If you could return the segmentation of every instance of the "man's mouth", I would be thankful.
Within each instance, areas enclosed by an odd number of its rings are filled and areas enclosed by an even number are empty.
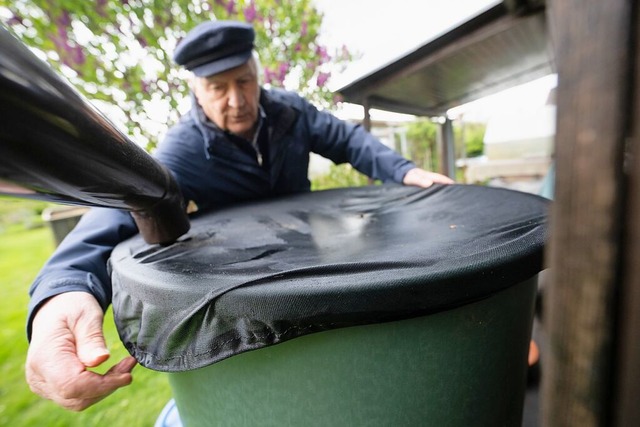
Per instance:
[[[243,114],[241,115],[236,115],[228,117],[230,118],[232,122],[240,122],[245,121],[249,119],[249,115],[247,114]]]

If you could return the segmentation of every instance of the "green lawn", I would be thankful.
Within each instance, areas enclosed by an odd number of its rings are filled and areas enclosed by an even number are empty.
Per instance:
[[[99,426],[120,427],[153,426],[156,418],[171,395],[167,379],[164,375],[138,366],[134,369],[134,381],[132,385],[118,391],[92,407],[80,413],[67,411],[33,394],[29,389],[24,379],[24,364],[27,348],[25,332],[25,322],[29,285],[53,249],[53,240],[51,232],[47,227],[28,230],[11,228],[0,233],[0,332],[1,336],[0,355],[0,426],[46,426],[50,427]],[[127,354],[119,340],[109,311],[105,319],[105,332],[114,363]]]

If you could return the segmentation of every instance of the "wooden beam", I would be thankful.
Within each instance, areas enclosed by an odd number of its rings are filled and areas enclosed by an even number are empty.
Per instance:
[[[629,123],[630,135],[626,142],[629,155],[627,161],[628,178],[625,229],[623,236],[623,277],[620,290],[618,320],[619,329],[617,337],[616,380],[613,400],[616,404],[614,417],[616,426],[625,427],[635,427],[640,419],[640,406],[637,401],[640,394],[640,317],[640,170],[640,43],[636,43],[635,50],[632,54],[633,67],[630,71],[629,81],[633,84],[633,100],[629,110],[631,119]],[[640,33],[638,26],[640,22],[640,7],[634,2],[635,23],[633,40],[638,40]]]
[[[622,228],[624,217],[624,185],[623,166],[629,87],[628,62],[632,23],[631,0],[554,0],[550,2],[549,20],[558,73],[556,151],[557,166],[555,196],[551,212],[551,232],[547,257],[551,279],[545,301],[545,324],[548,328],[549,342],[543,355],[542,412],[543,426],[611,426],[613,409],[612,395],[615,348],[617,295],[619,290]]]

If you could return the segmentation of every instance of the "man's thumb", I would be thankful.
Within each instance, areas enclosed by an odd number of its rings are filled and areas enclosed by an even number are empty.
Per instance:
[[[94,367],[99,365],[109,358],[109,352],[106,346],[103,334],[101,322],[89,322],[88,324],[80,326],[76,328],[76,345],[78,357],[83,364],[88,367]]]

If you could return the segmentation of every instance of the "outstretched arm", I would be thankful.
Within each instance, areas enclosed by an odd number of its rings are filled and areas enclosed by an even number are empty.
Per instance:
[[[398,153],[385,145],[360,125],[356,125],[342,121],[326,112],[320,112],[308,103],[304,103],[308,127],[312,138],[311,150],[338,163],[348,162],[362,173],[374,179],[378,179],[384,182],[393,182],[422,187],[428,187],[435,183],[446,184],[452,184],[453,180],[443,175],[418,168],[414,163],[404,158]]]
[[[105,397],[118,388],[131,383],[131,371],[135,365],[135,359],[128,357],[116,365],[105,375],[100,375],[87,369],[104,363],[109,356],[103,337],[102,326],[104,311],[111,301],[111,285],[106,264],[114,245],[136,232],[135,224],[127,212],[104,209],[91,209],[61,244],[42,270],[32,285],[29,318],[27,328],[30,340],[26,366],[27,381],[34,392],[68,409],[82,410]]]

